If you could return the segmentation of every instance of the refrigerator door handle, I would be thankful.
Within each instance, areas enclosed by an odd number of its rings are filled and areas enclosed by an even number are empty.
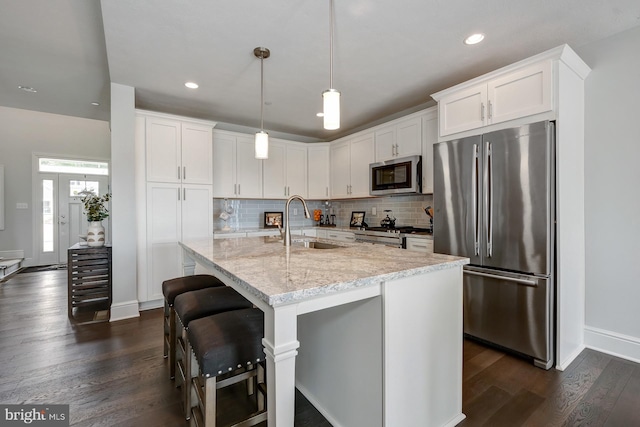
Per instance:
[[[488,273],[471,270],[463,269],[464,274],[483,277],[500,280],[517,283],[518,284],[534,287],[538,286],[537,280],[533,279],[529,279],[513,277],[506,276]]]
[[[473,156],[472,185],[472,202],[473,212],[474,242],[474,255],[477,256],[479,255],[479,231],[478,216],[479,212],[478,207],[478,194],[479,190],[478,185],[478,164],[479,160],[478,145],[473,143]]]
[[[493,202],[493,175],[492,170],[493,170],[491,149],[492,147],[490,142],[486,142],[485,151],[485,175],[486,173],[485,181],[485,227],[487,235],[486,240],[486,254],[489,259],[492,255],[492,238],[493,214],[492,210]]]

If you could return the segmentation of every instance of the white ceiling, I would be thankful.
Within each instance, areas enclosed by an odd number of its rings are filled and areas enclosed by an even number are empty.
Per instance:
[[[234,128],[223,123],[245,126],[255,131],[260,125],[260,61],[253,56],[253,48],[263,45],[271,50],[271,57],[265,60],[265,129],[273,134],[284,133],[329,140],[403,110],[414,110],[432,100],[429,94],[564,43],[575,48],[640,25],[640,0],[335,0],[334,87],[342,92],[342,128],[337,131],[325,131],[316,113],[321,111],[321,92],[329,88],[329,0],[102,0],[0,0],[0,105],[11,107],[104,120],[109,120],[109,81],[136,87],[136,107],[220,121],[221,127]],[[484,42],[473,47],[463,45],[463,37],[477,31],[487,34]],[[200,89],[190,90],[183,86],[188,79],[199,83]],[[18,84],[36,88],[37,94],[17,89]],[[89,105],[96,100],[101,106]]]

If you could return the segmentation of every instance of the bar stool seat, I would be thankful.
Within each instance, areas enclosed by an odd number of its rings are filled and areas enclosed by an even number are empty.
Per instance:
[[[198,368],[198,374],[191,378],[191,388],[196,399],[192,408],[192,417],[198,426],[214,427],[216,416],[216,390],[246,379],[251,378],[256,382],[256,400],[257,410],[240,424],[244,426],[255,425],[267,419],[266,402],[266,389],[264,381],[264,353],[262,343],[264,327],[264,316],[261,310],[253,308],[230,311],[194,320],[190,322],[187,334],[192,352],[187,357],[192,357]]]
[[[183,293],[175,298],[173,307],[176,314],[176,324],[175,361],[176,365],[175,371],[178,378],[177,385],[183,385],[183,401],[185,405],[185,417],[189,420],[191,409],[190,402],[191,392],[188,382],[192,371],[190,358],[186,356],[190,352],[187,331],[190,321],[227,311],[250,308],[254,305],[232,288],[227,286],[207,288]]]
[[[185,292],[211,287],[215,287],[224,286],[224,283],[212,275],[201,274],[197,275],[187,276],[166,280],[162,284],[162,289],[164,297],[164,357],[169,359],[170,379],[175,379],[175,342],[176,338],[175,321],[175,312],[173,308],[174,301],[177,296]]]

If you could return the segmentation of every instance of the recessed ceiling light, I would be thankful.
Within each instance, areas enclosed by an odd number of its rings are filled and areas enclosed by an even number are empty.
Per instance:
[[[318,117],[324,117],[324,113],[322,112],[320,112],[315,115]]]
[[[481,33],[476,33],[467,37],[463,42],[467,45],[473,45],[479,43],[484,39],[485,35]]]
[[[185,85],[188,88],[192,89],[196,89],[200,86],[197,83],[193,82],[186,82]]]
[[[18,88],[27,92],[34,93],[38,92],[37,91],[36,89],[28,86],[19,85]]]
[[[91,105],[95,106],[99,106],[100,104],[97,102],[91,102]]]

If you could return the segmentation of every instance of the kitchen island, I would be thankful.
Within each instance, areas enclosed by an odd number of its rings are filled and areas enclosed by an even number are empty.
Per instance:
[[[265,333],[263,341],[267,361],[268,421],[269,426],[294,427],[295,386],[299,389],[334,426],[454,426],[464,418],[462,411],[462,267],[469,259],[436,254],[422,254],[379,245],[339,243],[340,247],[331,249],[306,248],[300,241],[287,248],[272,237],[216,240],[210,238],[182,242],[184,275],[206,272],[214,275],[246,297],[265,313]]]

